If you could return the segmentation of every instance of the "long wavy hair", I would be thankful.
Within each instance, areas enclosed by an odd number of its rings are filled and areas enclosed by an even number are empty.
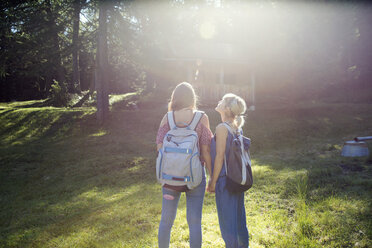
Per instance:
[[[168,105],[168,111],[176,111],[181,109],[190,107],[194,110],[197,109],[197,97],[193,88],[192,85],[186,82],[182,82],[176,86],[172,93],[170,101]]]

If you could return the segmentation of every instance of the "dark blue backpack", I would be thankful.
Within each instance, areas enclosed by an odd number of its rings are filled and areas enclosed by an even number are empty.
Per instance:
[[[240,129],[235,133],[230,126],[226,123],[224,123],[226,127],[232,135],[233,137],[230,144],[230,148],[228,152],[228,159],[226,162],[226,155],[224,161],[226,173],[226,187],[229,191],[234,193],[243,192],[251,188],[253,183],[253,179],[251,167],[251,161],[249,152],[249,148],[251,143],[250,139],[244,136],[242,130]]]

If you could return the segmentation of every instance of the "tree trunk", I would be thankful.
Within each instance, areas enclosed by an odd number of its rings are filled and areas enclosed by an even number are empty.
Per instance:
[[[48,16],[48,20],[50,31],[54,53],[52,56],[52,62],[54,65],[56,69],[56,75],[55,79],[60,83],[64,83],[65,79],[64,75],[64,71],[62,65],[61,53],[59,44],[58,29],[56,22],[56,16],[53,12],[50,0],[45,0],[46,6],[46,11]],[[50,86],[52,82],[47,82],[46,87],[47,85],[47,92],[49,91],[50,87]]]
[[[102,125],[107,117],[109,109],[108,91],[107,82],[108,57],[107,52],[107,5],[104,3],[100,3],[99,12],[99,21],[98,44],[97,55],[98,67],[96,84],[97,96],[97,116],[98,122]]]
[[[80,0],[74,0],[73,5],[74,12],[73,17],[73,28],[72,47],[73,69],[73,79],[69,88],[73,91],[81,92],[80,82],[79,61],[79,31],[80,17],[81,5]]]

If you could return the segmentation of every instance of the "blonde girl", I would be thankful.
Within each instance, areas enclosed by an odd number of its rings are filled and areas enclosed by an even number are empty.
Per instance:
[[[215,192],[216,203],[221,233],[227,248],[249,247],[249,236],[246,224],[246,220],[244,202],[244,192],[240,193],[232,193],[226,189],[226,173],[224,164],[224,157],[228,154],[230,141],[233,137],[226,126],[227,123],[234,132],[235,132],[244,125],[244,120],[243,115],[246,110],[246,105],[244,100],[240,97],[234,94],[229,93],[224,96],[215,109],[220,115],[222,122],[216,128],[216,132],[214,138],[211,143],[212,169],[212,176],[208,184],[208,192]]]

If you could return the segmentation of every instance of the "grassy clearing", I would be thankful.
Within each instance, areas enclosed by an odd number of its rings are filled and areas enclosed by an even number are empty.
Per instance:
[[[161,190],[154,177],[155,146],[154,141],[159,122],[165,111],[164,107],[141,108],[135,111],[113,108],[107,126],[101,127],[95,124],[94,108],[69,109],[37,107],[22,108],[20,103],[11,105],[1,104],[0,117],[0,247],[157,247],[157,231],[161,209]],[[339,156],[343,142],[357,136],[370,135],[372,131],[372,105],[352,104],[308,104],[287,109],[278,107],[264,107],[249,114],[244,132],[253,139],[252,153],[254,160],[254,186],[246,195],[247,220],[251,238],[251,247],[370,247],[372,243],[372,209],[371,205],[372,179],[372,165],[365,159],[347,159]],[[207,194],[203,210],[203,247],[223,247],[213,195]],[[171,236],[172,247],[188,247],[188,229],[186,219],[185,197],[181,197],[178,212]],[[212,109],[206,109],[213,128],[218,122],[218,116]]]

